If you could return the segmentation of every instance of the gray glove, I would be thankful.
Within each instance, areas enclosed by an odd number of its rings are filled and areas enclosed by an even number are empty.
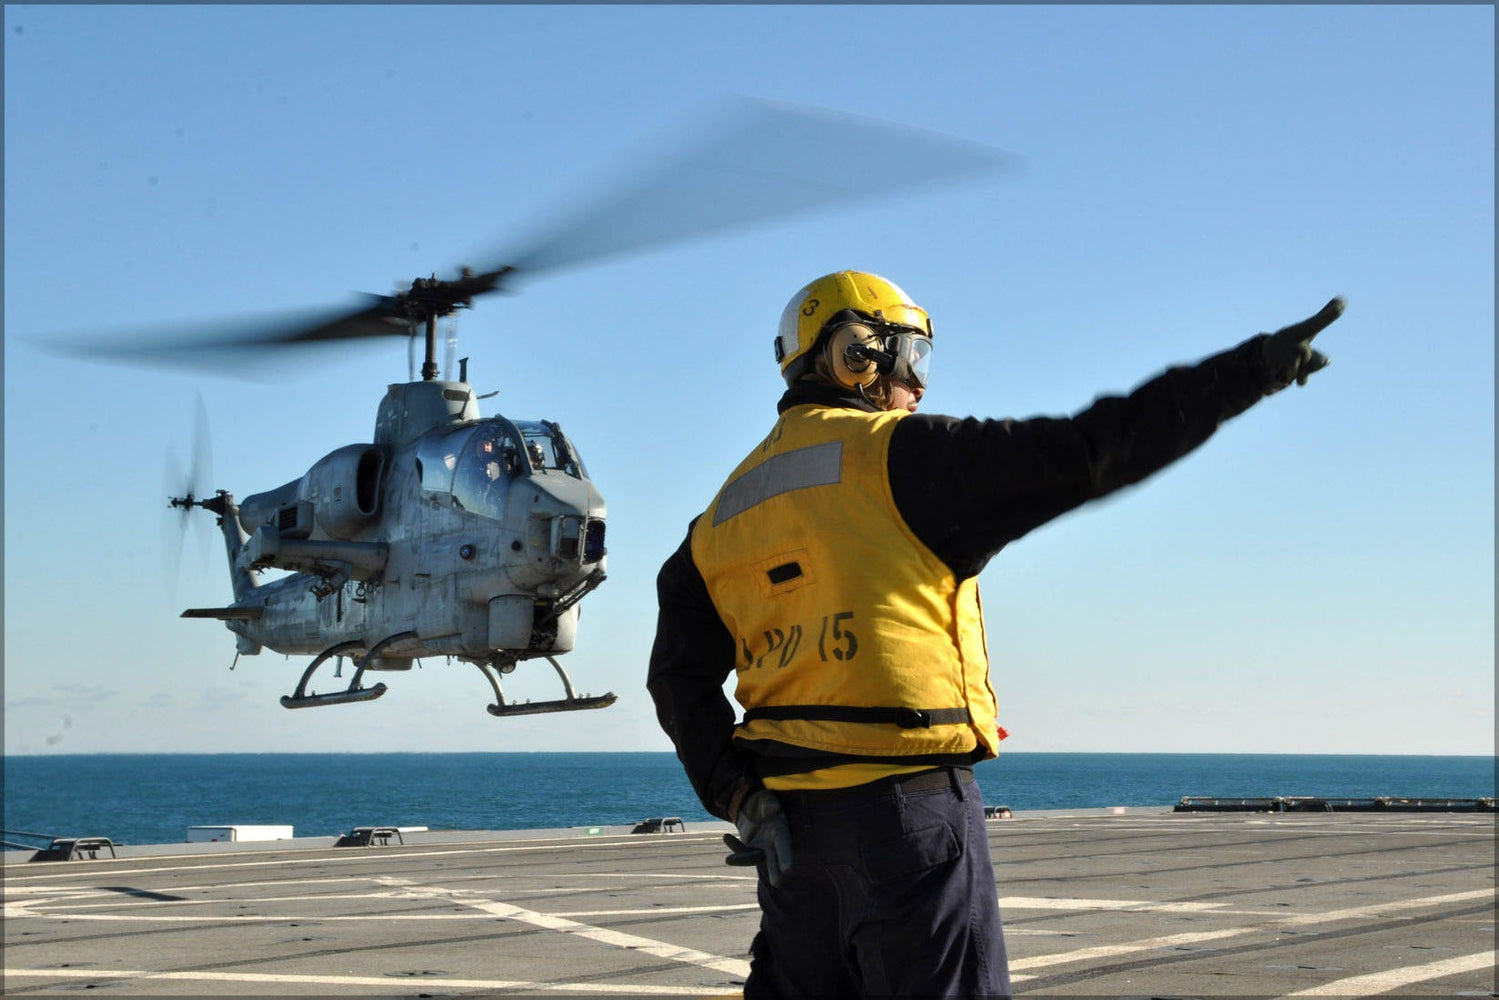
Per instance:
[[[1262,342],[1258,359],[1262,376],[1273,386],[1272,391],[1277,391],[1290,385],[1292,381],[1304,386],[1309,376],[1329,364],[1328,357],[1310,346],[1311,340],[1341,315],[1344,309],[1344,299],[1334,298],[1315,315],[1271,334]]]
[[[749,794],[742,802],[735,822],[740,837],[725,833],[724,841],[731,851],[725,863],[732,866],[752,866],[764,863],[766,870],[766,876],[771,886],[780,886],[783,872],[792,866],[789,826],[776,796],[767,790],[759,789]]]

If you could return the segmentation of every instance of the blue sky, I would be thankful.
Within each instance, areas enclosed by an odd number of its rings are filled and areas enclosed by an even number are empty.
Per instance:
[[[1348,313],[1319,339],[1333,366],[1234,420],[1198,453],[1137,488],[1047,525],[1000,554],[981,578],[1007,750],[1490,753],[1494,750],[1494,16],[1492,7],[792,7],[6,6],[5,11],[5,752],[666,749],[642,684],[654,625],[654,572],[727,473],[768,428],[781,386],[769,347],[782,306],[807,279],[845,266],[877,271],[899,283],[932,313],[938,338],[926,411],[1001,417],[1064,413],[1347,297]],[[177,612],[228,600],[228,580],[204,516],[188,538],[175,590],[166,577],[164,455],[186,456],[199,391],[212,429],[214,484],[243,496],[293,479],[334,446],[369,440],[384,385],[407,378],[406,346],[394,341],[288,367],[270,381],[62,359],[34,346],[50,332],[119,329],[333,302],[467,262],[557,218],[729,94],[805,104],[934,130],[1018,153],[1022,168],[560,271],[462,316],[460,348],[487,413],[562,422],[610,504],[610,580],[584,603],[578,648],[564,660],[580,690],[620,693],[616,707],[588,715],[492,720],[475,670],[429,661],[374,703],[298,713],[278,706],[306,663],[267,653],[237,665],[228,632]],[[556,680],[539,664],[506,683],[519,697],[549,697]]]

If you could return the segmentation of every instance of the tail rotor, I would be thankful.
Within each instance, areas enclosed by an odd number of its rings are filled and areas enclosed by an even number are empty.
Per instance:
[[[163,531],[164,579],[171,597],[175,598],[180,579],[184,545],[192,509],[211,501],[212,463],[208,418],[202,394],[198,392],[194,408],[190,465],[185,473],[173,447],[168,446],[164,466],[164,490],[168,497],[167,513]],[[200,527],[194,533],[198,538],[202,562],[205,568],[209,562],[211,535]]]

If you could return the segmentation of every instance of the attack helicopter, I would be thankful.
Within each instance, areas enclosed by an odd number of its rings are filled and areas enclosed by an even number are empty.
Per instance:
[[[197,323],[173,335],[71,344],[72,351],[105,358],[198,365],[234,352],[395,335],[419,338],[426,345],[419,379],[389,385],[378,407],[371,441],[337,446],[296,479],[239,500],[228,490],[170,496],[169,508],[215,515],[229,565],[232,601],[183,611],[184,618],[219,620],[235,635],[237,659],[266,650],[312,657],[283,707],[294,709],[368,701],[386,694],[385,682],[364,684],[368,673],[408,670],[425,657],[447,657],[477,667],[493,689],[489,713],[498,717],[605,708],[617,695],[579,695],[558,659],[577,643],[579,604],[606,580],[606,506],[576,447],[554,420],[482,416],[464,364],[456,381],[438,378],[437,323],[517,278],[726,229],[935,183],[1006,165],[1011,158],[990,147],[884,122],[792,106],[745,102],[693,132],[685,148],[543,232],[503,264],[414,279],[407,289],[294,321],[232,321],[230,335],[204,338]],[[562,682],[564,697],[546,701],[506,701],[500,677],[537,658],[550,664]],[[347,681],[321,694],[311,688],[314,675],[332,661],[337,681],[345,658],[355,666]],[[263,580],[267,570],[290,574]]]
[[[280,698],[286,709],[368,701],[386,693],[385,683],[362,684],[367,671],[405,671],[422,657],[445,656],[476,665],[494,691],[490,714],[504,716],[604,708],[616,701],[616,694],[578,695],[557,656],[574,648],[580,601],[606,579],[605,506],[576,449],[555,421],[482,417],[464,365],[457,381],[438,380],[436,321],[498,286],[508,267],[482,274],[465,271],[457,279],[418,278],[409,287],[333,324],[296,332],[299,340],[345,338],[372,324],[423,327],[426,352],[419,381],[390,385],[377,413],[372,441],[336,447],[296,480],[237,502],[231,492],[170,497],[169,506],[215,513],[229,560],[233,599],[227,606],[189,608],[182,617],[218,619],[236,635],[236,656],[257,654],[266,647],[285,654],[315,654],[292,694]],[[499,676],[536,657],[553,666],[564,687],[563,699],[507,703]],[[339,667],[346,656],[356,667],[343,690],[310,692],[311,677],[330,659]],[[262,571],[291,570],[290,576],[262,583]]]

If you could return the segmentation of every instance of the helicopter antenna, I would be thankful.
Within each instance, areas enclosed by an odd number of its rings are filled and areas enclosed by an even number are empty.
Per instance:
[[[417,335],[415,326],[413,325],[410,330],[408,336],[408,381],[414,382],[416,379],[416,372],[415,349]]]

